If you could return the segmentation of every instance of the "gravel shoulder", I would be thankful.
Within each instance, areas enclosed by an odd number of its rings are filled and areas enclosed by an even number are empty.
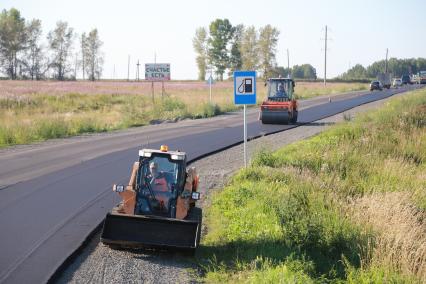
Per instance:
[[[197,268],[191,258],[175,253],[138,251],[114,250],[99,243],[99,234],[96,234],[78,256],[74,258],[62,272],[53,282],[62,283],[195,283]],[[243,166],[243,145],[239,145],[226,150],[196,161],[191,165],[197,168],[200,178],[200,190],[202,194],[202,198],[198,205],[204,208],[209,201],[211,193],[224,187],[228,181],[230,176]],[[321,132],[333,125],[353,117],[362,112],[381,107],[387,100],[377,101],[357,107],[346,112],[275,134],[262,137],[248,142],[248,154],[250,159],[263,148],[274,150],[299,140],[305,139]],[[405,95],[401,94],[394,97]]]

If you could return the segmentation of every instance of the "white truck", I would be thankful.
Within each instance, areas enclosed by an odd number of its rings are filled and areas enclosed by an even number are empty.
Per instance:
[[[426,71],[419,71],[417,78],[416,76],[417,80],[417,83],[420,84],[426,84]]]
[[[377,76],[377,80],[380,82],[383,87],[389,89],[391,86],[391,79],[392,77],[390,73],[379,73]]]

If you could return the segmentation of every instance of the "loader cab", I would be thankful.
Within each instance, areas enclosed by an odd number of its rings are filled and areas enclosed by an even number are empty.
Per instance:
[[[182,193],[185,181],[186,157],[185,153],[181,152],[175,152],[151,150],[141,150],[139,157],[139,168],[137,173],[136,186],[136,191],[137,197],[136,199],[135,214],[140,215],[151,215],[171,218],[175,218],[177,197]]]
[[[268,79],[267,83],[268,87],[267,94],[268,100],[273,101],[290,101],[294,99],[294,88],[295,84],[293,80],[294,79],[286,78],[270,78],[272,79]]]

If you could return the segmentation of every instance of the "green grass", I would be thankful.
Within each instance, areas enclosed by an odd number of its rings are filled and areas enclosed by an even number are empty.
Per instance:
[[[382,109],[362,115],[353,121],[343,123],[313,138],[290,145],[274,153],[263,151],[257,155],[250,166],[234,176],[227,187],[213,195],[211,204],[205,211],[207,232],[197,256],[198,262],[204,273],[202,279],[208,282],[280,283],[344,283],[416,283],[426,276],[426,235],[424,231],[426,216],[426,90],[420,90],[402,98],[394,99]],[[399,193],[403,198],[388,198]],[[400,205],[403,210],[391,212]],[[390,224],[390,229],[381,224]],[[408,232],[406,227],[414,229]]]

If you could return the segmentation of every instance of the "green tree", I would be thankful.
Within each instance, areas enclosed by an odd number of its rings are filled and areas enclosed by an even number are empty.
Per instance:
[[[272,70],[276,63],[276,57],[278,38],[280,33],[278,29],[275,28],[270,25],[267,25],[259,30],[259,36],[258,45],[260,58],[260,67],[262,71],[264,79],[266,79],[272,75]]]
[[[210,35],[208,40],[209,48],[208,52],[209,60],[215,68],[215,72],[219,80],[223,80],[223,75],[226,69],[229,65],[228,45],[233,35],[233,28],[231,24],[228,19],[217,19],[211,23],[209,27]]]
[[[41,20],[37,19],[34,19],[30,22],[29,22],[26,28],[27,36],[27,48],[25,57],[23,61],[27,72],[31,80],[40,80],[48,68],[47,67],[46,59],[43,50],[43,48],[40,42],[42,34]]]
[[[426,69],[426,58],[418,58],[416,61],[416,63],[415,68],[416,66],[416,72],[414,73],[418,73],[420,71],[425,71]]]
[[[260,58],[259,57],[258,34],[254,26],[249,26],[244,30],[241,42],[240,49],[242,61],[242,68],[245,70],[257,70],[259,66],[259,62]]]
[[[49,47],[53,55],[53,57],[51,61],[51,65],[56,71],[55,77],[59,80],[64,80],[66,75],[70,70],[68,59],[71,54],[71,50],[73,41],[73,37],[74,33],[72,28],[68,27],[68,23],[60,21],[56,24],[56,28],[48,33],[48,37]]]
[[[365,68],[360,64],[357,64],[343,74],[341,75],[342,79],[347,80],[362,79],[366,79],[367,77],[367,72]]]
[[[316,70],[312,65],[308,64],[305,64],[301,65],[294,65],[291,71],[292,77],[296,79],[310,79],[314,80],[317,78],[316,71]]]
[[[100,49],[103,44],[103,42],[99,39],[99,35],[97,29],[93,29],[93,30],[89,32],[87,36],[82,37],[83,42],[82,46],[83,46],[84,61],[85,70],[89,80],[94,81],[100,78],[102,72],[103,60],[104,62],[102,53]]]
[[[85,51],[87,47],[86,48],[87,42],[87,38],[86,33],[83,32],[83,33],[80,38],[80,45],[82,58],[80,64],[81,62],[82,70],[82,75],[84,81],[85,79]]]
[[[426,58],[412,58],[406,59],[390,58],[388,61],[388,72],[390,73],[395,77],[399,77],[403,75],[407,75],[416,74],[421,70],[426,70]],[[353,79],[362,79],[375,78],[380,73],[385,72],[385,60],[381,60],[374,62],[366,68],[359,64],[356,65],[341,75],[341,78],[350,80]]]
[[[379,73],[383,73],[385,70],[385,60],[381,60],[375,62],[366,68],[368,78],[376,78]]]
[[[270,77],[278,77],[280,76],[284,78],[289,76],[290,75],[291,67],[290,69],[286,67],[278,66],[276,66],[272,68]]]
[[[230,60],[229,73],[232,77],[233,72],[237,70],[241,70],[243,64],[242,59],[241,50],[241,43],[244,30],[244,27],[241,23],[233,28],[233,37],[231,41]]]
[[[199,73],[198,74],[198,79],[200,80],[204,80],[206,75],[207,64],[208,56],[207,51],[208,53],[207,38],[208,37],[207,30],[203,27],[199,27],[196,31],[195,35],[193,39],[193,47],[197,55],[196,57],[196,61]]]
[[[4,9],[0,15],[0,55],[1,65],[10,79],[17,79],[17,73],[19,61],[18,54],[26,49],[26,39],[27,35],[25,27],[25,19],[21,16],[19,10],[12,8],[8,11]]]

